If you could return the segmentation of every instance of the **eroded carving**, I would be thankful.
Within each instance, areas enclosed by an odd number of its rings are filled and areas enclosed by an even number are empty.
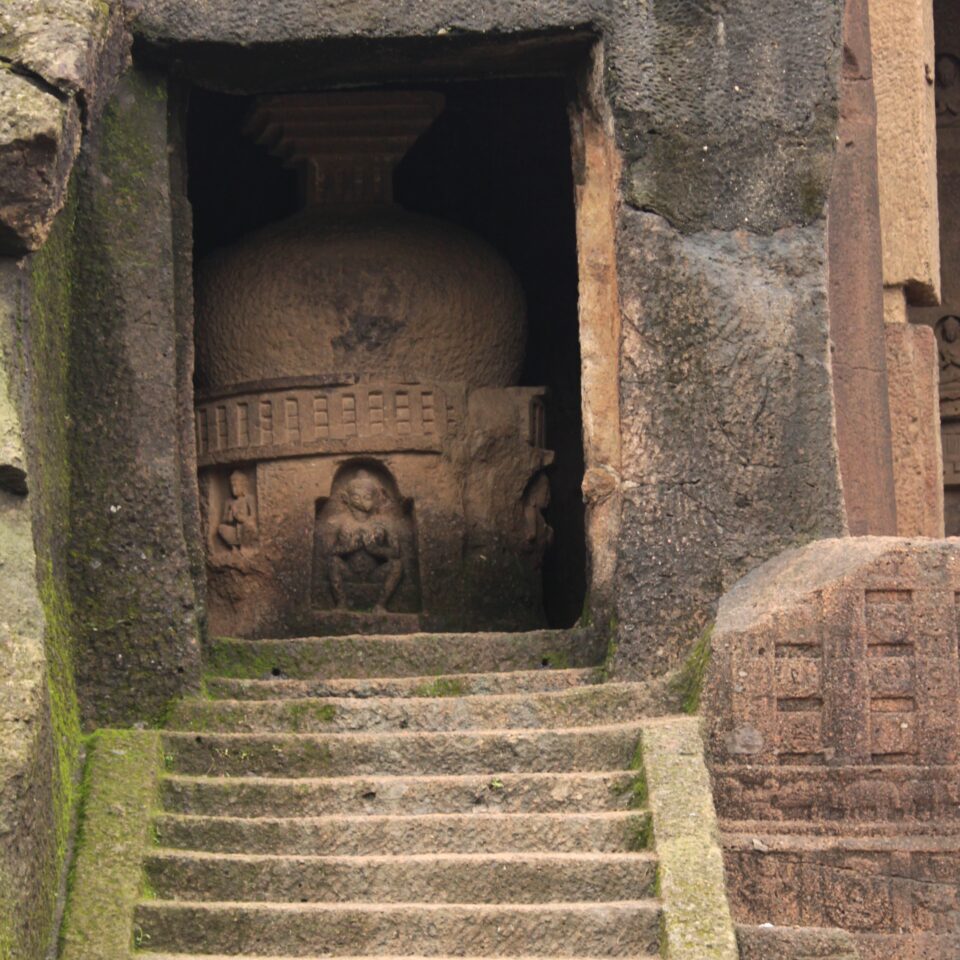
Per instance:
[[[960,58],[950,54],[941,54],[936,58],[935,75],[935,91],[937,122],[940,127],[957,123],[960,118]]]
[[[524,535],[526,548],[533,555],[535,567],[539,568],[542,563],[543,554],[553,544],[554,530],[547,522],[543,514],[550,504],[551,493],[549,479],[545,472],[540,472],[528,484],[523,500]]]
[[[315,554],[315,600],[318,605],[342,611],[370,611],[384,614],[395,595],[401,600],[400,607],[409,608],[416,595],[415,553],[411,517],[412,505],[403,504],[389,471],[375,463],[342,467],[334,480],[330,496],[318,509]]]
[[[935,326],[938,348],[940,372],[940,400],[956,399],[960,394],[960,316],[948,315],[939,319]]]
[[[248,489],[248,479],[242,471],[236,470],[229,475],[229,495],[224,502],[219,525],[217,527],[217,536],[222,543],[232,551],[238,551],[255,546],[258,536],[255,501]]]

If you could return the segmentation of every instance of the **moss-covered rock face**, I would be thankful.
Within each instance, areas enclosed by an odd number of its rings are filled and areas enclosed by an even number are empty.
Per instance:
[[[31,439],[41,499],[37,530],[50,551],[43,569],[44,590],[52,623],[63,619],[74,638],[76,672],[83,715],[89,723],[156,722],[172,697],[199,684],[196,602],[183,530],[183,502],[191,495],[181,490],[178,378],[165,85],[158,79],[133,72],[124,79],[92,134],[75,176],[73,195],[50,241],[30,264],[31,298],[23,329],[34,398]]]
[[[31,523],[31,507],[39,507],[38,493],[28,495],[19,411],[23,398],[18,390],[24,357],[17,336],[22,273],[13,261],[0,261],[0,612],[0,772],[0,960],[32,960],[43,956],[51,937],[57,891],[68,844],[80,742],[79,720],[71,667],[71,653],[66,632],[45,626],[43,590],[38,589],[36,574],[38,568]],[[18,476],[19,484],[2,483],[6,466],[6,477]]]
[[[102,960],[127,957],[131,952],[135,902],[145,894],[143,864],[149,846],[152,822],[151,815],[157,803],[161,763],[159,735],[153,732],[102,729],[90,738],[76,848],[58,954],[61,960]]]

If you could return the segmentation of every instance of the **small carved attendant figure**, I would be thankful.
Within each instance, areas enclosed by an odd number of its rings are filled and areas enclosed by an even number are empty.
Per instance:
[[[941,395],[954,396],[960,380],[960,317],[948,315],[939,319],[935,327],[938,346],[940,366],[940,383]]]
[[[960,117],[960,59],[950,54],[943,54],[937,57],[935,66],[936,104],[937,121],[940,126],[955,124]]]
[[[551,496],[549,479],[545,473],[539,473],[529,484],[524,498],[523,509],[525,541],[528,549],[536,555],[538,564],[547,548],[552,545],[554,538],[554,531],[542,515],[549,505]]]
[[[361,471],[350,480],[340,496],[348,509],[335,528],[329,572],[331,587],[337,607],[343,609],[349,605],[344,587],[344,578],[356,564],[373,560],[376,566],[384,567],[385,578],[374,607],[375,612],[385,612],[387,603],[395,591],[403,574],[403,566],[399,541],[388,525],[378,519],[387,494],[371,475]]]
[[[218,535],[232,550],[240,551],[243,546],[250,545],[257,535],[256,515],[252,501],[247,492],[247,479],[241,471],[234,471],[230,477],[231,497],[225,502],[221,523],[218,527]]]

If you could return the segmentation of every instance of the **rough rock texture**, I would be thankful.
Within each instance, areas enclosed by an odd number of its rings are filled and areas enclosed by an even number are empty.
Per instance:
[[[0,662],[4,666],[0,678],[0,956],[5,960],[36,960],[48,949],[53,928],[54,906],[66,850],[79,745],[79,725],[65,638],[47,627],[37,585],[37,561],[30,518],[35,495],[28,496],[21,435],[19,373],[14,333],[22,285],[22,274],[11,261],[0,261]]]
[[[101,56],[110,39],[119,33],[111,5],[93,0],[9,0],[0,11],[0,211],[0,254],[18,254],[37,249],[47,237],[54,218],[65,202],[68,176],[80,147],[81,117],[90,111],[101,78]]]
[[[958,809],[956,783],[960,745],[960,670],[957,597],[960,593],[960,540],[853,539],[824,541],[784,554],[747,576],[720,602],[705,700],[711,764],[735,916],[740,922],[841,927],[851,932],[863,958],[947,960],[956,955]]]
[[[586,450],[587,498],[611,506],[591,513],[590,544],[602,537],[619,545],[620,667],[651,672],[678,660],[699,632],[726,583],[787,545],[844,531],[830,396],[823,217],[834,151],[840,54],[840,4],[827,0],[806,4],[749,0],[732,7],[671,2],[623,7],[603,0],[473,4],[458,0],[399,5],[389,2],[320,5],[298,1],[195,4],[186,0],[143,0],[132,10],[131,25],[143,55],[176,66],[187,77],[234,93],[305,88],[322,84],[549,68],[570,71],[593,37],[601,40],[605,98],[623,170],[616,264],[634,331],[625,331],[621,410],[627,450],[623,460],[592,440]],[[627,497],[619,541],[611,528],[622,479]],[[599,588],[609,582],[611,562],[605,553],[597,567]],[[686,269],[687,284],[670,277]],[[605,621],[614,610],[593,609]],[[735,392],[723,381],[738,379]],[[596,379],[585,369],[584,385]]]
[[[623,501],[619,564],[620,666],[652,671],[674,660],[706,623],[714,599],[747,571],[789,543],[843,533],[844,513],[835,460],[826,329],[822,226],[779,232],[770,237],[710,232],[682,237],[655,215],[624,213],[621,242],[624,331],[622,341]]]
[[[944,535],[944,500],[940,426],[939,381],[936,339],[930,327],[898,322],[885,324],[885,335],[896,497],[898,535],[908,537],[919,536],[940,537]]]
[[[913,303],[937,302],[940,294],[940,259],[935,116],[933,3],[928,0],[869,0],[874,87],[876,99],[879,190],[883,251],[883,281],[886,286],[906,286]]]
[[[80,110],[73,99],[63,100],[32,79],[15,73],[0,60],[0,213],[0,253],[13,254],[38,247],[48,233],[53,216],[63,206],[68,176],[80,144]]]
[[[156,719],[172,696],[199,681],[196,601],[184,537],[183,506],[193,498],[181,489],[174,282],[166,90],[162,79],[130,73],[106,109],[74,181],[74,199],[58,220],[54,236],[30,264],[31,300],[23,323],[32,392],[30,439],[45,507],[37,516],[39,538],[50,545],[52,580],[74,638],[76,670],[85,720],[99,723]]]

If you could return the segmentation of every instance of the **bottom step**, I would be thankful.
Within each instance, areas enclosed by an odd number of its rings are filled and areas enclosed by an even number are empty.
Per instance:
[[[139,951],[135,956],[144,960],[251,960],[251,955],[176,954]],[[257,956],[255,960],[330,960],[330,954],[294,957],[266,956]],[[431,956],[429,960],[488,960],[482,957],[455,957],[451,955]],[[427,960],[425,956],[402,956],[382,955],[378,960]],[[651,954],[639,955],[634,954],[630,960],[660,960],[659,956]],[[544,958],[527,955],[511,958],[511,960],[544,960]],[[370,960],[365,956],[347,957],[338,957],[337,960]],[[603,957],[582,957],[577,960],[607,960]]]
[[[230,955],[245,954],[258,957],[289,957],[416,954],[427,956],[480,956],[521,957],[532,952],[539,956],[634,956],[658,952],[660,905],[652,900],[587,904],[579,902],[544,905],[449,905],[364,903],[342,904],[291,904],[171,902],[154,900],[137,905],[135,921],[140,947],[182,953],[209,950]]]

